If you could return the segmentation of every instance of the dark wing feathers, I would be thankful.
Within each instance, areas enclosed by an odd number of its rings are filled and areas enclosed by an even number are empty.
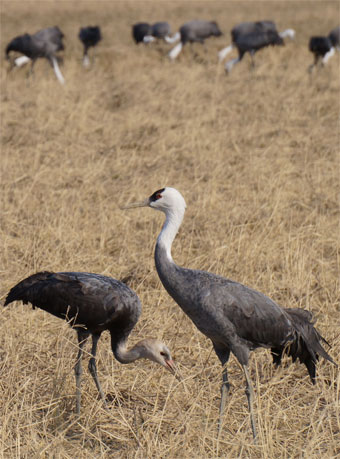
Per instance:
[[[138,320],[141,310],[139,299],[135,293],[122,283],[110,277],[87,273],[76,273],[68,272],[60,273],[42,272],[33,275],[22,281],[11,289],[5,301],[5,305],[15,301],[22,301],[26,304],[30,303],[60,318],[68,320],[72,326],[81,325],[93,331],[101,331],[108,328],[122,315],[129,318],[131,324],[135,324]]]

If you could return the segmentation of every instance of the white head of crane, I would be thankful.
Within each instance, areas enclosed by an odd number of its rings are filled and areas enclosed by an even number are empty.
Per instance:
[[[165,247],[168,258],[172,261],[171,250],[171,246],[181,224],[183,219],[186,207],[186,203],[180,192],[174,188],[170,187],[165,187],[165,188],[158,190],[145,200],[125,206],[124,209],[139,207],[150,207],[156,210],[162,211],[167,216],[161,232],[159,235],[157,240],[159,244]]]

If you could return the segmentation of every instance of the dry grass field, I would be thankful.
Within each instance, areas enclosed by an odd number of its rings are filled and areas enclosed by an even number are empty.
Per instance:
[[[122,367],[113,357],[107,332],[99,342],[98,363],[99,376],[109,401],[109,411],[104,411],[84,360],[82,416],[75,416],[75,384],[73,368],[77,351],[75,333],[63,321],[19,303],[1,309],[0,332],[0,458],[340,458],[340,379],[336,368],[322,359],[318,365],[318,384],[312,387],[305,367],[286,359],[279,369],[274,368],[268,350],[252,352],[250,372],[256,391],[255,407],[259,434],[258,445],[253,444],[242,371],[233,356],[228,363],[231,387],[221,438],[216,435],[222,369],[210,344],[166,293],[154,268],[153,250],[164,216],[149,209],[122,211],[119,206],[145,198],[163,185],[178,187],[189,207],[173,248],[173,258],[182,266],[209,270],[254,287],[286,307],[302,307],[314,312],[318,328],[331,344],[330,355],[340,363],[339,212],[339,53],[311,78],[306,70],[313,60],[307,45],[310,34],[325,34],[339,23],[338,2],[214,2],[174,1],[160,2],[1,1],[1,141],[0,302],[15,283],[38,270],[71,270],[96,272],[127,280],[143,301],[143,314],[130,339],[130,345],[145,337],[156,337],[167,342],[184,379],[180,382],[157,365],[144,361]],[[297,33],[295,42],[286,41],[286,47],[265,49],[256,55],[256,70],[250,73],[248,56],[228,77],[217,63],[217,51],[230,43],[230,28],[240,21],[273,18],[281,30],[292,26]],[[46,61],[37,62],[33,79],[26,80],[27,69],[15,69],[9,74],[3,55],[6,43],[16,35],[57,24],[66,33],[63,72],[67,84],[62,88]],[[170,45],[135,46],[131,37],[131,25],[138,21],[169,20],[174,30],[192,18],[216,19],[225,35],[194,46],[195,56],[188,45],[173,64],[165,57]],[[77,37],[79,26],[100,24],[104,38],[97,49],[95,65],[86,71],[81,66],[82,47]]]

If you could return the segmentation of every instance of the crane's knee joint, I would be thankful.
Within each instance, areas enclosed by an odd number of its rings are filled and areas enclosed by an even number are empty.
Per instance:
[[[82,374],[82,369],[80,365],[77,364],[79,363],[77,363],[74,368],[75,373],[76,377],[79,376],[83,375]]]
[[[96,374],[97,372],[96,365],[96,361],[94,357],[92,357],[89,361],[88,368],[91,374]]]

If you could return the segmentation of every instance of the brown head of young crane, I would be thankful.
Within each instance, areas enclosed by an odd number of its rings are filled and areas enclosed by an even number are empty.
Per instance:
[[[158,274],[166,290],[190,318],[199,330],[211,340],[215,351],[223,367],[219,424],[219,432],[221,428],[222,418],[229,386],[226,364],[232,351],[243,368],[246,380],[246,392],[250,414],[253,435],[256,439],[256,430],[253,412],[253,390],[247,367],[250,351],[260,347],[270,347],[275,364],[279,364],[284,353],[290,355],[294,360],[298,359],[306,365],[312,382],[315,383],[315,367],[319,355],[334,363],[320,343],[325,341],[313,326],[310,313],[302,309],[286,309],[282,308],[265,295],[242,284],[205,271],[182,268],[174,263],[171,253],[171,246],[183,219],[186,207],[184,197],[174,188],[166,187],[155,192],[143,202],[129,205],[124,208],[147,206],[164,212],[166,219],[157,240],[155,251],[155,261]]]
[[[83,347],[88,337],[92,335],[92,347],[89,368],[90,373],[93,378],[101,398],[105,404],[105,397],[97,376],[96,357],[97,343],[103,331],[108,330],[111,336],[111,345],[114,356],[121,364],[127,364],[143,358],[156,362],[174,374],[175,366],[168,348],[163,342],[155,339],[144,339],[135,344],[131,349],[127,349],[127,341],[130,334],[137,322],[141,313],[141,305],[137,294],[123,283],[110,277],[97,274],[80,272],[39,272],[21,281],[11,289],[6,299],[4,306],[14,301],[21,301],[25,304],[29,303],[58,317],[66,320],[77,333],[79,346],[79,350],[75,367],[76,385],[76,412],[80,414],[81,395],[80,386],[82,370],[81,362],[83,351]]]

